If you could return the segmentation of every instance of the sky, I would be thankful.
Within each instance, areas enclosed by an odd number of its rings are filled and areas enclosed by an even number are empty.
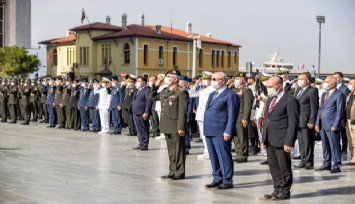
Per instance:
[[[187,20],[192,23],[192,32],[202,34],[212,33],[213,37],[233,42],[242,46],[240,50],[240,67],[245,67],[246,62],[253,62],[258,68],[273,53],[278,52],[285,62],[297,64],[305,64],[305,70],[318,65],[319,25],[316,20],[317,15],[325,16],[325,22],[322,27],[321,72],[343,71],[345,73],[355,73],[355,11],[355,0],[349,0],[217,0],[75,0],[32,0],[32,47],[38,47],[37,43],[44,40],[65,36],[68,29],[81,25],[81,14],[83,7],[90,22],[104,22],[108,14],[111,18],[111,24],[120,26],[123,13],[128,14],[128,24],[139,24],[140,14],[144,12],[146,25],[161,25],[170,26],[172,21],[173,27],[185,30]],[[43,46],[38,56],[45,62],[46,56]]]

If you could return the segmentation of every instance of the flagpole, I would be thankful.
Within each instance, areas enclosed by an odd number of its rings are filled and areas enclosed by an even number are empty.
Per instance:
[[[88,24],[90,24],[89,18],[88,17],[83,7],[82,11],[86,20],[87,20]]]

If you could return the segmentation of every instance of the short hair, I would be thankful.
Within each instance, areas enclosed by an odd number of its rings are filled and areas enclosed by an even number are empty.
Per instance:
[[[349,80],[350,81],[355,80],[355,77],[354,77]]]
[[[343,77],[343,73],[341,72],[334,72],[334,74],[332,75],[334,75],[338,74],[342,79]]]
[[[304,72],[299,75],[305,75],[310,82],[311,80],[311,74],[308,72]]]
[[[250,79],[254,81],[256,81],[255,77],[253,76],[252,76],[247,79],[249,80]]]
[[[147,78],[143,76],[141,76],[137,77],[137,80],[140,79],[146,83],[147,83]]]
[[[155,78],[153,79],[157,80],[157,76],[153,75],[155,76],[150,76],[149,79],[151,78]]]

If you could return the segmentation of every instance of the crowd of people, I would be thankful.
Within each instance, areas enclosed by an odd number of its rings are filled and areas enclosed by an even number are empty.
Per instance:
[[[274,182],[274,193],[264,195],[265,199],[281,200],[290,198],[290,191],[293,182],[291,160],[293,151],[300,151],[300,162],[292,168],[337,173],[341,172],[341,155],[346,154],[349,147],[352,160],[344,165],[355,165],[355,78],[345,81],[342,72],[336,72],[323,80],[314,78],[308,73],[300,73],[296,79],[290,80],[288,71],[279,70],[275,75],[264,74],[248,77],[242,72],[230,77],[221,71],[213,73],[205,71],[194,79],[182,75],[178,69],[171,69],[167,73],[149,77],[129,75],[120,81],[117,76],[103,77],[101,81],[84,78],[77,80],[62,76],[41,78],[40,80],[22,79],[0,79],[0,112],[1,122],[16,124],[19,120],[21,125],[28,125],[32,122],[48,123],[48,128],[69,129],[105,134],[121,135],[124,127],[128,128],[128,136],[137,136],[138,140],[133,150],[148,151],[150,138],[162,138],[166,140],[169,160],[169,173],[161,178],[176,180],[185,179],[185,166],[186,156],[191,148],[191,142],[194,135],[200,136],[197,142],[202,142],[204,149],[196,159],[207,159],[211,161],[213,181],[205,186],[206,188],[227,189],[233,188],[234,162],[246,163],[250,154],[259,154],[267,156],[260,164],[268,164]],[[317,136],[321,139],[323,152],[323,166],[314,169],[314,147]],[[235,161],[231,156],[234,150],[236,155]],[[294,149],[297,140],[299,150]]]

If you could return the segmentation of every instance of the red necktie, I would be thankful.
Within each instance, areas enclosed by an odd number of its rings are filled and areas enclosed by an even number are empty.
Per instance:
[[[323,101],[323,105],[325,105],[329,98],[329,96],[330,92],[328,91],[327,91]]]
[[[269,117],[275,107],[277,99],[277,96],[275,96],[271,102],[271,103],[269,107],[268,115]]]

